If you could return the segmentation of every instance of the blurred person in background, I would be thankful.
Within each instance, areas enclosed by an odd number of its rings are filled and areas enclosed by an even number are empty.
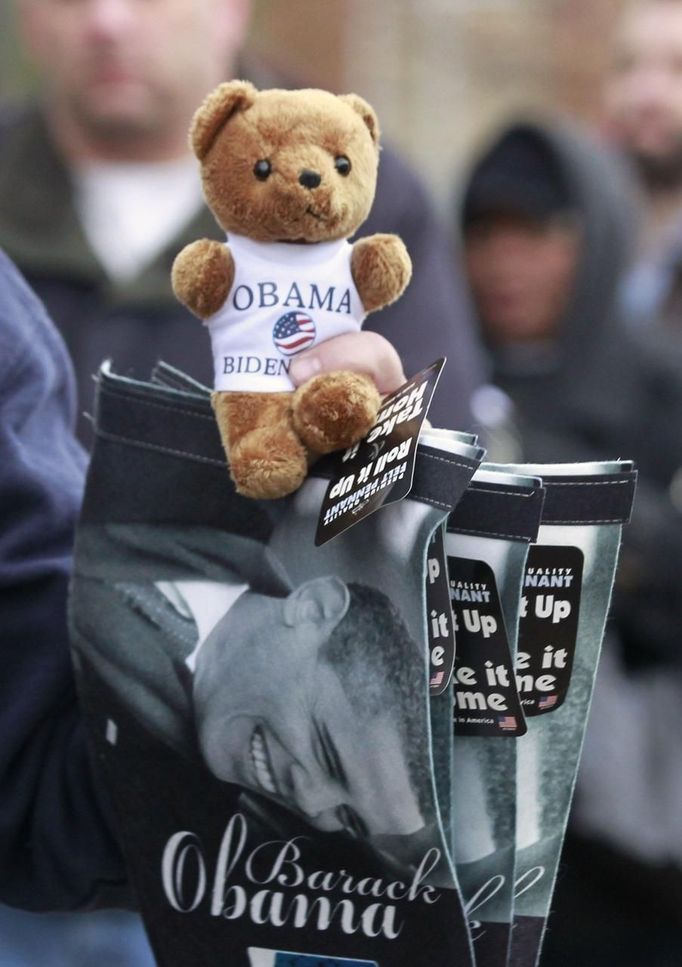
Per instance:
[[[647,327],[667,351],[682,352],[682,2],[678,0],[628,0],[614,33],[610,63],[604,90],[604,123],[606,135],[634,164],[646,202],[644,223],[637,260],[624,285],[623,296],[626,321],[633,325]]]
[[[232,76],[246,76],[260,87],[287,86],[287,81],[264,65],[248,64],[242,53],[252,8],[248,0],[16,0],[21,32],[42,80],[40,100],[19,111],[6,108],[0,112],[0,241],[42,299],[64,337],[75,365],[81,407],[90,407],[93,375],[103,358],[111,358],[117,371],[145,378],[159,357],[206,383],[211,381],[211,351],[198,323],[174,298],[170,283],[171,261],[185,244],[199,237],[224,238],[203,201],[196,161],[188,147],[190,117],[210,90]],[[382,152],[375,205],[361,233],[396,232],[405,240],[414,265],[413,281],[397,305],[373,316],[364,329],[378,331],[396,346],[408,376],[446,354],[449,360],[430,413],[438,425],[467,428],[471,423],[469,400],[481,377],[481,365],[462,286],[421,182],[389,147]],[[87,440],[88,426],[82,418],[78,432]],[[325,16],[314,5],[323,30]]]
[[[524,460],[559,461],[635,458],[641,474],[632,522],[626,528],[607,641],[595,693],[576,798],[542,961],[543,967],[678,967],[682,960],[682,829],[678,809],[682,798],[682,674],[680,574],[682,570],[682,517],[670,494],[682,466],[682,385],[676,372],[620,324],[618,294],[636,236],[635,192],[621,163],[581,129],[555,121],[511,123],[478,158],[465,185],[458,215],[472,295],[495,381],[513,400]]]

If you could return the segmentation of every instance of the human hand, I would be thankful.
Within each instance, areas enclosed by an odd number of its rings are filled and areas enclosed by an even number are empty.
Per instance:
[[[366,374],[372,378],[381,394],[385,395],[392,392],[404,383],[406,379],[400,358],[391,344],[382,335],[368,331],[347,333],[334,337],[296,356],[292,361],[289,374],[294,384],[298,386],[315,376],[324,373],[343,370]]]

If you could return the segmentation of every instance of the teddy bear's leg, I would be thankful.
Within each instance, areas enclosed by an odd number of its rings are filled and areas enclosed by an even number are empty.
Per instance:
[[[212,403],[228,460],[230,471],[238,492],[245,496],[261,499],[274,499],[292,492],[298,488],[305,478],[308,466],[307,454],[293,427],[291,409],[292,393],[265,393],[213,392]]]
[[[321,454],[348,447],[366,434],[375,422],[381,403],[381,397],[372,379],[368,376],[347,371],[340,371],[314,377],[295,391],[293,397],[293,420],[295,429],[303,443],[313,452]]]

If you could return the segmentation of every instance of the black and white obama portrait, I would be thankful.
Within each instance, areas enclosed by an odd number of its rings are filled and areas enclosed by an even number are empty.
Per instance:
[[[331,574],[306,581],[281,598],[244,589],[193,654],[193,703],[198,742],[203,759],[215,776],[259,793],[301,814],[312,826],[324,831],[344,831],[360,837],[382,834],[415,834],[424,824],[418,800],[419,776],[414,776],[408,750],[415,745],[414,699],[420,688],[403,656],[413,648],[399,614],[384,594],[365,585],[345,583]],[[189,588],[175,585],[182,595]]]
[[[214,777],[287,810],[314,829],[365,841],[400,863],[411,864],[408,842],[421,843],[435,819],[428,753],[424,654],[399,610],[384,589],[334,574],[329,554],[311,558],[310,575],[301,579],[300,549],[293,583],[281,561],[287,556],[251,539],[206,528],[114,524],[83,529],[79,537],[79,569],[72,592],[72,622],[76,662],[91,669],[143,728],[185,757],[198,757]],[[290,541],[283,529],[279,544]]]

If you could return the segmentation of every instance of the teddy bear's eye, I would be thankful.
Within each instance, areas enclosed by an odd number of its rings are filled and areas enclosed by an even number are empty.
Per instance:
[[[336,169],[339,174],[345,177],[350,173],[352,166],[350,160],[345,155],[340,155],[335,158],[334,164]]]
[[[269,176],[272,170],[270,162],[266,159],[261,159],[256,162],[253,169],[253,172],[256,178],[261,181],[265,181]]]

